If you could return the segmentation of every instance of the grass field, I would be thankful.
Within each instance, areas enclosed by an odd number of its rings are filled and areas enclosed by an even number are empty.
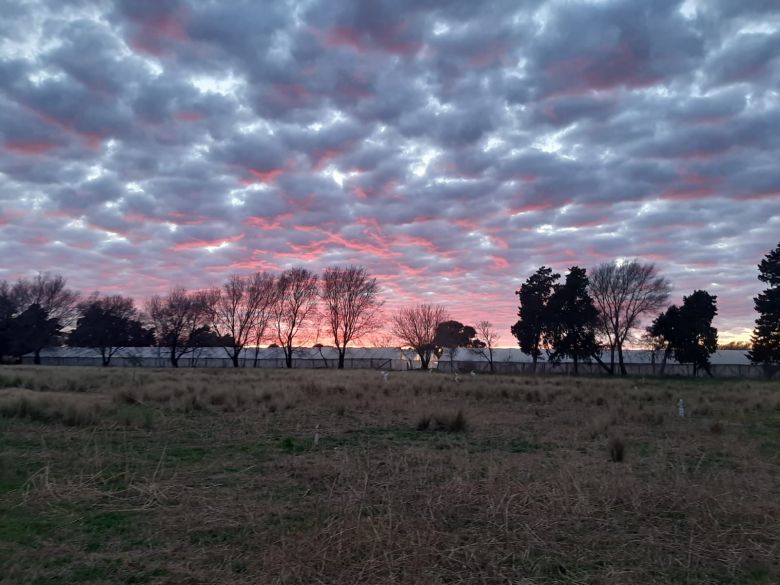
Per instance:
[[[6,367],[0,369],[0,583],[43,585],[82,583],[293,584],[422,583],[755,584],[780,584],[780,384],[741,381],[625,380],[467,376],[458,383],[450,375],[392,372],[387,383],[374,371],[131,370]],[[677,399],[685,400],[686,418],[677,417]]]

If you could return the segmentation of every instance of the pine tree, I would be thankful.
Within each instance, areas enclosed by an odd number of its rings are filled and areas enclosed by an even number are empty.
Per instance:
[[[598,312],[588,291],[589,282],[585,269],[574,266],[566,276],[563,284],[556,284],[547,305],[545,322],[549,333],[549,344],[551,348],[549,355],[550,361],[557,362],[563,357],[570,357],[574,364],[574,373],[578,374],[578,362],[592,357],[597,353],[599,348],[596,338],[596,328],[598,324]]]
[[[542,339],[544,334],[546,306],[560,275],[553,272],[551,268],[543,266],[530,276],[516,293],[519,297],[520,305],[518,312],[519,319],[511,328],[511,332],[517,339],[522,352],[533,357],[533,370],[535,371],[538,358],[541,354]]]
[[[755,308],[759,314],[752,338],[752,350],[747,354],[752,363],[764,365],[768,377],[772,376],[780,367],[780,243],[777,248],[766,255],[758,266],[759,272],[759,280],[770,286],[754,298]]]

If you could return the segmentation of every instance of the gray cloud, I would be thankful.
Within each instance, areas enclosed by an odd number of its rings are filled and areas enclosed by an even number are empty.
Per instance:
[[[305,264],[316,270],[338,261],[365,264],[387,290],[388,309],[419,300],[442,302],[466,322],[490,317],[502,329],[503,343],[512,344],[507,328],[515,318],[515,288],[541,263],[558,269],[635,256],[654,261],[674,281],[676,299],[696,288],[712,289],[721,304],[718,327],[735,335],[752,327],[752,297],[759,288],[754,266],[777,242],[780,225],[779,51],[780,9],[771,0],[722,0],[682,5],[676,0],[642,3],[620,0],[603,2],[339,1],[212,2],[205,0],[70,2],[67,12],[55,1],[0,2],[0,248],[6,261],[0,277],[13,279],[37,270],[60,270],[83,290],[123,291],[143,297],[175,283],[198,288],[220,282],[228,273]]]

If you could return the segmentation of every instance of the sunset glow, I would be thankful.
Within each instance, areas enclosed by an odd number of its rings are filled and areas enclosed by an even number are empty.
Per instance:
[[[674,287],[672,303],[700,287],[718,296],[720,339],[747,338],[755,320],[752,297],[761,289],[755,266],[780,235],[780,52],[780,13],[772,2],[638,2],[626,0],[526,3],[508,2],[204,2],[196,0],[81,2],[66,10],[54,0],[32,0],[4,8],[0,51],[0,279],[11,281],[43,271],[60,272],[79,290],[121,291],[141,301],[174,285],[201,288],[220,284],[230,273],[304,266],[316,272],[333,265],[361,264],[380,281],[388,313],[415,302],[442,303],[459,322],[493,321],[503,346],[515,344],[508,330],[517,317],[517,288],[540,265],[562,272],[574,264],[586,267],[621,257],[655,262]]]

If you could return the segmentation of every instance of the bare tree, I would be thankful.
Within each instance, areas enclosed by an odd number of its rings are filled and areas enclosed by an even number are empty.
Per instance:
[[[47,272],[38,274],[30,280],[21,279],[16,282],[12,289],[12,296],[20,312],[32,305],[38,305],[44,310],[49,318],[58,320],[59,324],[64,327],[72,324],[77,314],[77,306],[80,297],[79,293],[67,288],[65,278],[58,274],[51,274]]]
[[[495,372],[494,368],[493,351],[498,340],[498,334],[493,325],[488,321],[484,320],[477,323],[476,329],[478,337],[484,344],[484,347],[477,348],[477,353],[480,353],[488,361],[491,373]]]
[[[326,268],[322,277],[321,298],[324,305],[323,309],[327,330],[338,350],[338,368],[343,369],[346,350],[349,343],[371,333],[380,327],[379,313],[383,303],[378,297],[379,287],[376,279],[369,276],[364,267],[350,266],[345,268],[337,267]]]
[[[274,277],[266,273],[257,273],[249,278],[238,275],[232,275],[221,289],[216,289],[213,293],[215,301],[211,318],[213,328],[218,336],[230,339],[230,345],[224,347],[234,366],[239,368],[239,357],[241,352],[257,335],[258,319],[265,315],[265,322],[260,326],[264,329],[267,325],[268,304],[273,301],[273,295],[268,292],[273,285]]]
[[[260,346],[267,338],[269,326],[273,317],[278,294],[277,279],[273,274],[265,272],[261,273],[256,273],[253,278],[257,293],[262,300],[258,306],[254,325],[252,331],[252,338],[255,350],[253,367],[257,367],[259,358]]]
[[[147,304],[147,311],[153,322],[158,336],[158,342],[161,346],[169,348],[172,367],[178,367],[178,360],[194,348],[194,340],[198,332],[207,326],[213,311],[215,300],[213,291],[200,291],[188,292],[184,287],[174,287],[165,298],[155,294]]]
[[[648,313],[656,313],[665,306],[668,300],[671,287],[667,279],[658,275],[657,267],[651,263],[644,264],[636,260],[622,263],[603,263],[592,270],[590,277],[590,293],[599,312],[600,321],[599,329],[606,338],[610,349],[610,375],[615,373],[615,353],[617,352],[621,375],[627,374],[624,362],[623,347],[631,332],[639,326],[641,316]]]
[[[294,345],[296,339],[315,314],[318,294],[318,279],[317,275],[302,267],[295,267],[282,272],[277,281],[277,292],[273,312],[274,323],[277,342],[283,349],[287,367],[292,369],[292,361]]]
[[[430,360],[436,348],[435,342],[438,324],[450,319],[445,308],[440,305],[420,304],[413,307],[402,308],[392,319],[392,332],[404,344],[414,349],[421,359],[421,369],[428,370]]]

